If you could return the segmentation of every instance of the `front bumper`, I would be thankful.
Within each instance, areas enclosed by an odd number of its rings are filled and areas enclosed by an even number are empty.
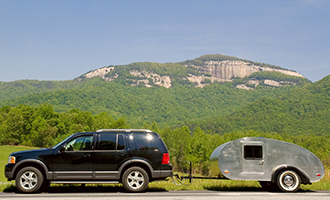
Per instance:
[[[13,169],[15,164],[8,164],[5,166],[5,170],[4,174],[5,172],[5,177],[9,180],[13,180],[14,173]]]

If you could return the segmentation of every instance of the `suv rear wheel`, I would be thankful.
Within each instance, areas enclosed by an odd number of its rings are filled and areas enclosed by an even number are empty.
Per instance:
[[[38,192],[42,185],[44,180],[44,178],[41,172],[37,168],[31,167],[24,167],[26,168],[22,168],[18,173],[15,180],[16,186],[20,192],[29,193]]]
[[[147,188],[149,181],[149,177],[146,171],[143,169],[139,167],[131,167],[125,171],[122,178],[122,182],[125,189],[130,192],[142,192]]]

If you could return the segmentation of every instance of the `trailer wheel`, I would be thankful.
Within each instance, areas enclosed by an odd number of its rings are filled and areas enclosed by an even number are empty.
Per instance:
[[[285,170],[280,173],[279,174],[277,178],[277,184],[280,190],[284,191],[285,192],[295,192],[300,188],[301,180],[300,176],[294,171],[290,170]]]

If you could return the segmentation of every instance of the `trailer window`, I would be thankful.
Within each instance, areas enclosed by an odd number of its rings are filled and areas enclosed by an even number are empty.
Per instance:
[[[255,160],[262,159],[263,155],[262,157],[262,146],[257,146],[248,145],[244,146],[244,159],[249,160]]]

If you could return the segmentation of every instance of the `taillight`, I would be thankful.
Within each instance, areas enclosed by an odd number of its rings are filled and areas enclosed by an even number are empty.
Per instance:
[[[170,164],[170,158],[169,153],[164,153],[163,156],[162,160],[162,164]]]

